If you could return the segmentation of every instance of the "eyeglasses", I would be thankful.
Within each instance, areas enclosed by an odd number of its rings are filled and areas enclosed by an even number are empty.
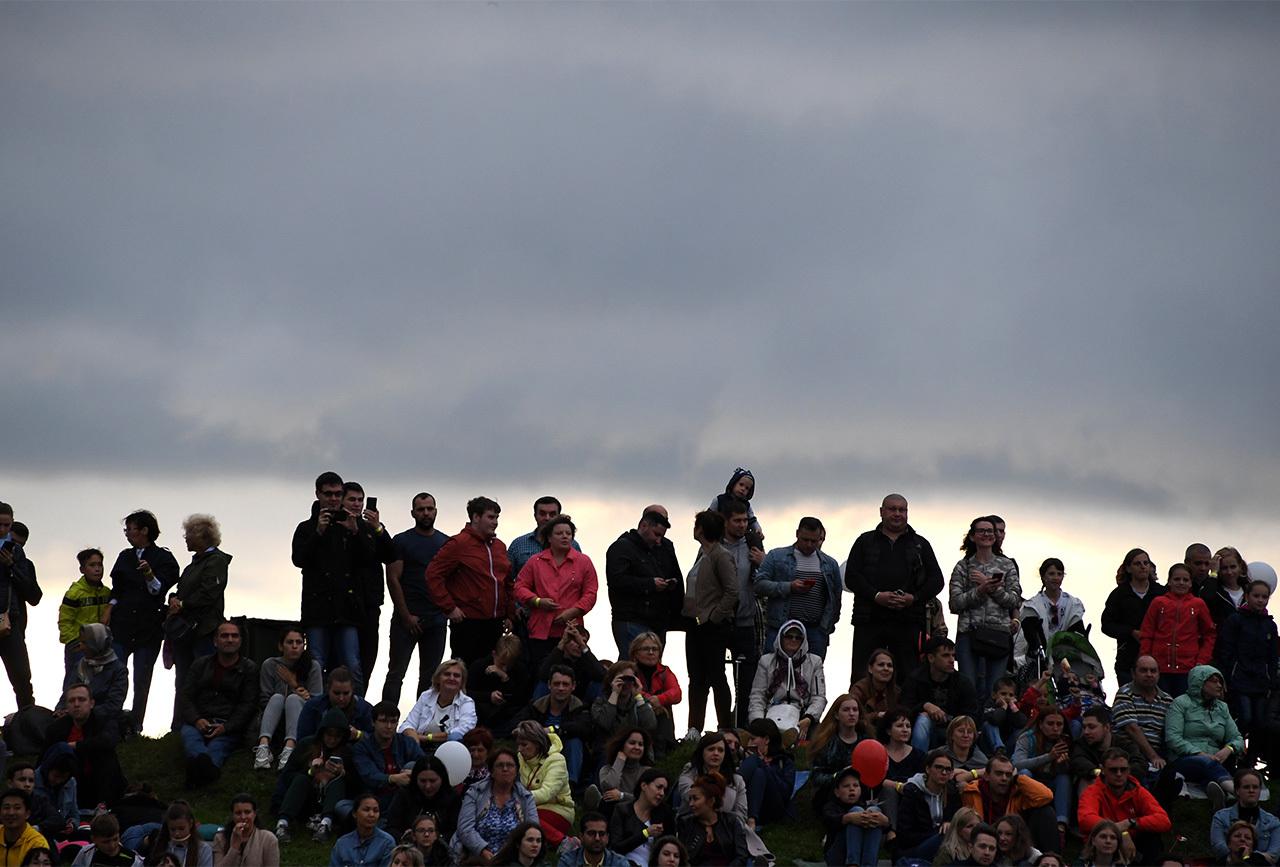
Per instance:
[[[991,529],[976,529],[972,531],[974,536],[995,536],[995,531]]]

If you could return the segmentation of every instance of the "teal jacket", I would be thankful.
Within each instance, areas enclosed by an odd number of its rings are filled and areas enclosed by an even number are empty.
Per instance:
[[[1170,760],[1200,753],[1213,754],[1229,744],[1238,755],[1243,749],[1243,739],[1225,701],[1216,699],[1206,705],[1202,695],[1203,684],[1212,675],[1222,676],[1217,669],[1209,665],[1197,665],[1189,672],[1187,692],[1172,702],[1167,711],[1165,723],[1165,744]]]

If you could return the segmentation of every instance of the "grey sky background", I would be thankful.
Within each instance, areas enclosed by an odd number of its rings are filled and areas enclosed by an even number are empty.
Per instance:
[[[888,489],[1010,502],[1054,498],[1066,509],[1196,526],[1207,519],[1275,527],[1280,464],[1276,457],[1280,164],[1280,9],[1268,4],[11,4],[0,5],[0,241],[5,417],[0,477],[25,479],[2,498],[39,498],[39,480],[139,476],[184,486],[199,478],[278,480],[303,489],[322,467],[388,480],[410,470],[457,489],[564,486],[632,511],[635,489],[704,501],[739,463],[753,467],[771,504],[874,502]]]

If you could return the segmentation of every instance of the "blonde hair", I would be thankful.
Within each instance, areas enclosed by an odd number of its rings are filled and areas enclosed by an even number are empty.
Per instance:
[[[438,665],[432,676],[432,687],[439,690],[442,677],[445,671],[453,667],[458,667],[461,672],[461,690],[465,692],[467,680],[467,668],[465,663],[461,659],[454,659],[446,660]]]
[[[218,546],[221,542],[221,533],[219,524],[212,515],[204,514],[192,514],[185,519],[182,526],[185,533],[196,539],[204,548]]]
[[[981,816],[974,808],[962,807],[955,813],[935,859],[935,864],[951,864],[968,859],[971,853],[971,846],[960,837],[960,830],[962,826],[975,827],[983,821]]]

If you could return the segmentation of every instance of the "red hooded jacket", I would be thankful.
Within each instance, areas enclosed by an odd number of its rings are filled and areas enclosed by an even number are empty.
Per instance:
[[[1154,599],[1148,608],[1140,630],[1140,653],[1157,659],[1161,674],[1185,674],[1198,664],[1211,664],[1216,638],[1216,628],[1210,615],[1208,603],[1195,595],[1167,593]]]
[[[510,618],[513,613],[513,595],[514,583],[505,544],[500,539],[485,540],[468,524],[441,547],[431,560],[425,575],[427,590],[433,603],[447,615],[456,607],[469,619],[490,620]]]

